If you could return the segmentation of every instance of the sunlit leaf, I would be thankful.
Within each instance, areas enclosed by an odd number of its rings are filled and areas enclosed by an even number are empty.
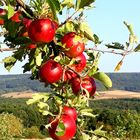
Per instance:
[[[122,59],[117,65],[114,70],[116,72],[120,70],[123,63]]]
[[[81,112],[81,115],[91,117],[95,118],[97,116],[93,114],[88,112]]]
[[[3,60],[5,68],[9,71],[10,71],[12,67],[13,67],[17,60],[15,57],[11,56],[4,58]]]
[[[74,0],[63,0],[61,4],[64,8],[66,5],[69,9],[70,8],[74,7]]]
[[[76,9],[81,9],[87,7],[85,6],[89,7],[93,2],[94,4],[95,0],[77,0],[76,3]]]
[[[93,131],[92,129],[90,132],[90,133],[94,134],[96,136],[102,137],[107,140],[109,140],[109,138],[105,135],[106,133],[106,131],[102,130],[103,126],[104,125],[101,126],[97,129]]]
[[[87,22],[84,22],[80,23],[80,30],[84,35],[86,38],[94,42],[95,40],[93,34],[93,33]]]
[[[49,115],[53,116],[53,115],[50,111],[44,110],[39,110],[42,114],[42,115],[46,116]]]
[[[125,20],[124,23],[128,29],[128,30],[132,36],[133,34],[134,36],[133,28],[131,24],[128,24]]]
[[[112,82],[109,76],[106,74],[102,72],[98,72],[94,74],[93,77],[98,80],[107,88],[111,88],[112,86]]]
[[[90,140],[92,138],[87,134],[82,132],[80,138],[80,140]]]
[[[39,66],[41,65],[42,61],[42,53],[40,53],[35,57],[36,61],[36,65]]]
[[[9,4],[8,7],[8,19],[9,19],[14,15],[15,11],[14,12],[14,7]]]
[[[37,105],[40,109],[42,109],[46,107],[49,107],[48,104],[40,101]]]

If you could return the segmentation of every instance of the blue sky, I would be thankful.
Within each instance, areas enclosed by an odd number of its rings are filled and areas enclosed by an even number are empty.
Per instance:
[[[129,35],[127,28],[124,26],[123,21],[127,21],[127,22],[132,24],[134,28],[134,31],[138,37],[139,39],[140,37],[140,12],[139,8],[140,4],[140,0],[96,0],[95,4],[96,8],[90,10],[86,13],[87,17],[87,20],[94,33],[95,33],[99,36],[102,41],[103,39],[103,44],[112,42],[117,41],[121,43],[125,43],[128,39],[128,35]],[[140,53],[136,53],[134,54],[128,55],[125,59],[122,67],[120,71],[121,72],[140,72]],[[117,55],[107,54],[102,54],[101,57],[99,65],[100,71],[109,72],[113,72],[115,67],[117,63],[121,58],[121,57]],[[20,67],[24,64],[19,62],[13,68],[10,72],[7,72],[2,64],[0,64],[0,75],[3,74],[17,74],[22,73],[22,68]],[[4,53],[0,53],[0,61],[6,56],[10,55],[9,51]]]

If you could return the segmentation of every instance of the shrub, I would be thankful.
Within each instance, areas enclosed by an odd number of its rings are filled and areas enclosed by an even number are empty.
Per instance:
[[[46,137],[42,134],[41,133],[38,128],[37,126],[33,126],[29,128],[27,128],[25,129],[24,134],[23,134],[25,138],[44,138]]]
[[[43,116],[38,112],[37,107],[33,106],[27,106],[26,101],[28,99],[20,99],[4,98],[0,98],[0,113],[7,112],[7,113],[11,113],[15,116],[19,118],[24,122],[21,123],[23,123],[25,127],[38,126],[42,125],[43,124],[44,124]]]
[[[5,140],[10,140],[14,137],[20,137],[22,136],[23,128],[22,121],[18,118],[13,115],[14,114],[3,113],[1,114],[0,115],[0,139]]]
[[[102,125],[104,126],[103,129],[104,130],[108,132],[108,134],[112,134],[114,137],[123,138],[137,139],[140,138],[140,114],[135,111],[121,110],[122,111],[117,110],[105,109],[101,110],[95,109],[94,112],[97,112],[95,113],[99,115],[94,119],[93,118],[88,121],[90,123],[87,123],[88,129],[92,129],[92,130],[101,126]]]

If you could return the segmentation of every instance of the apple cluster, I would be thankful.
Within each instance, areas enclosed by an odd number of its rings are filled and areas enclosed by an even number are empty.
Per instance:
[[[96,84],[93,78],[87,75],[81,77],[79,73],[82,73],[86,67],[86,57],[84,53],[85,48],[85,44],[81,35],[75,32],[70,32],[64,33],[62,37],[58,41],[55,37],[56,33],[59,28],[60,27],[58,23],[49,18],[30,19],[22,17],[22,16],[21,12],[16,12],[10,19],[14,22],[21,22],[24,26],[22,33],[18,35],[22,37],[27,37],[33,42],[29,44],[25,47],[30,50],[35,49],[40,45],[38,44],[47,44],[52,42],[55,44],[59,41],[61,45],[57,48],[60,52],[55,56],[53,53],[53,57],[48,58],[46,62],[43,62],[39,68],[38,72],[39,78],[42,82],[50,84],[56,83],[60,81],[64,83],[69,83],[71,87],[71,89],[74,95],[77,96],[80,94],[83,96],[87,96],[92,97],[95,93],[96,89]],[[51,120],[51,126],[48,130],[51,137],[56,140],[68,140],[72,139],[76,132],[76,127],[77,113],[75,108],[67,107],[69,106],[64,106],[60,115],[55,120]],[[68,57],[69,60],[73,60],[73,63],[65,65],[55,61],[55,57],[60,56],[59,55],[63,56]],[[0,9],[0,25],[4,25],[4,18],[3,18],[7,13],[7,11],[3,9]],[[65,129],[64,133],[60,134],[62,135],[57,135],[58,128],[60,123],[64,125]]]

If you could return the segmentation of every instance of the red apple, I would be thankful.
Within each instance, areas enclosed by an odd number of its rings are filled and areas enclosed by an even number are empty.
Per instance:
[[[39,75],[41,79],[43,82],[54,83],[60,80],[62,76],[63,72],[61,65],[53,60],[48,60],[47,62],[42,65],[39,71]]]
[[[30,24],[31,24],[32,20],[31,19],[23,18],[23,22],[24,26],[28,29]]]
[[[55,29],[54,25],[50,19],[46,18],[47,19],[37,19],[31,22],[31,24],[29,26],[28,30],[28,34],[32,41],[35,42],[41,42],[48,43],[52,41],[55,35]]]
[[[81,87],[85,89],[89,92],[90,96],[93,96],[95,94],[96,88],[96,84],[93,78],[91,77],[86,76],[85,78],[81,79],[78,77],[75,78],[71,80],[72,90],[75,95],[76,95],[80,92],[81,88]],[[85,94],[85,92],[82,93]]]
[[[0,25],[3,25],[4,23],[4,21],[1,17],[5,16],[7,13],[8,12],[4,9],[0,8]]]
[[[77,35],[76,34],[75,32],[71,32],[66,34],[65,34],[61,41],[65,48],[64,49],[65,54],[69,57],[74,58],[72,57],[76,57],[82,54],[85,48],[85,46],[84,42],[83,42],[81,37]]]
[[[17,11],[19,12],[17,12],[10,18],[13,22],[17,22],[17,23],[22,21],[20,20],[22,19],[20,19],[22,15],[21,12]]]
[[[74,63],[71,67],[76,71],[79,72],[83,71],[84,67],[85,69],[86,63],[86,58],[84,54],[82,52],[82,54],[76,57],[75,60],[75,65]]]
[[[31,44],[27,46],[27,49],[35,49],[37,47],[36,44]]]
[[[64,106],[62,111],[63,113],[64,114],[65,114],[71,117],[76,121],[77,117],[77,113],[75,108],[67,107],[69,106]]]
[[[74,136],[76,132],[76,124],[74,120],[74,119],[67,115],[62,115],[60,119],[59,120],[57,119],[56,121],[52,122],[51,127],[48,128],[50,129],[48,129],[50,137],[54,139],[55,140],[71,140]],[[58,129],[58,125],[59,123],[63,123],[64,127],[65,127],[64,132],[65,133],[60,136],[57,135],[56,132],[61,130]]]
[[[71,79],[76,77],[77,75],[74,71],[70,70],[66,70],[64,74],[64,81],[68,81],[71,80]]]

